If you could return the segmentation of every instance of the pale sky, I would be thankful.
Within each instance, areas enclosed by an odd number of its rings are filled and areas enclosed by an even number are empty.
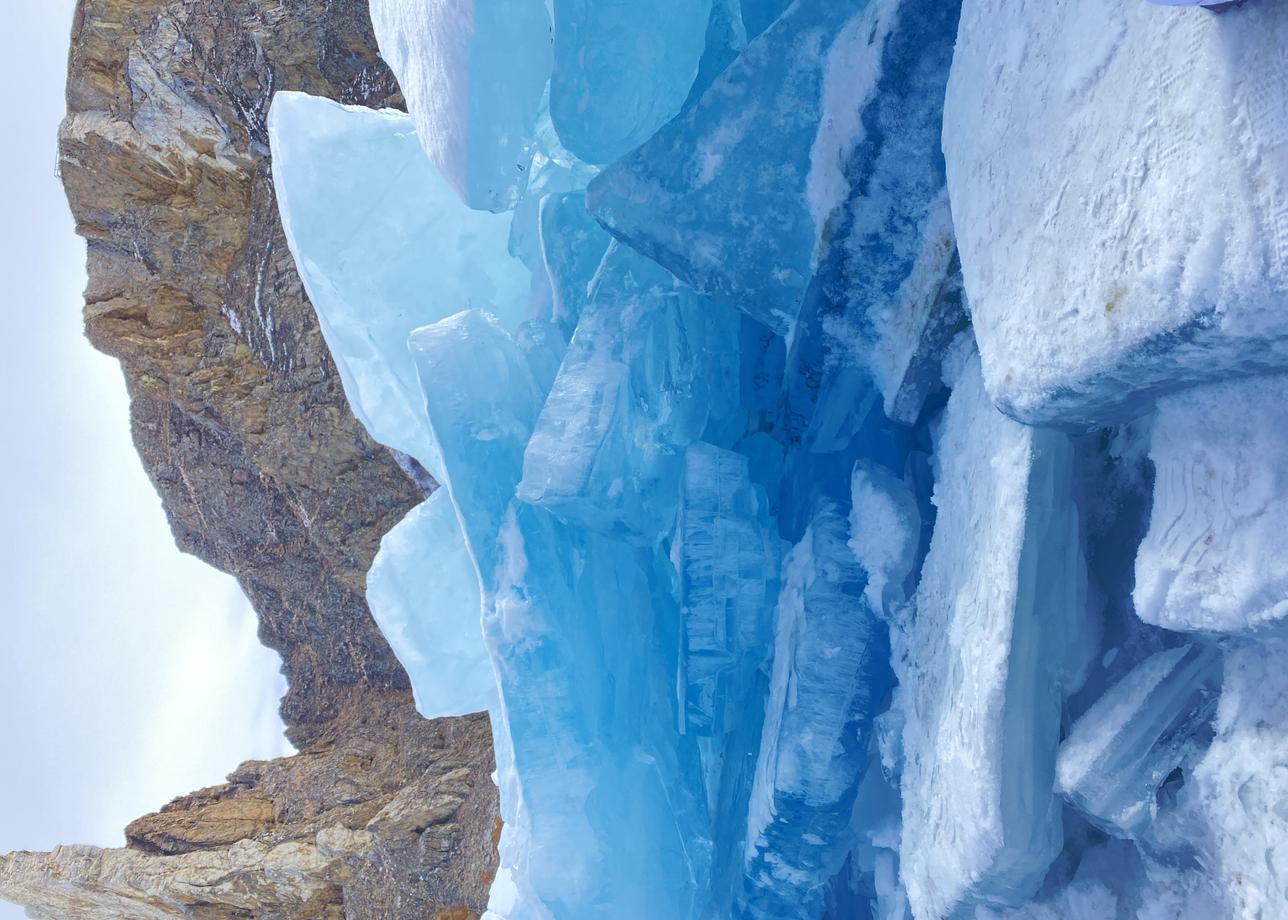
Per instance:
[[[159,501],[131,445],[125,387],[116,362],[93,351],[82,335],[83,244],[77,237],[55,174],[57,126],[62,116],[66,53],[74,0],[6,3],[6,28],[0,35],[0,90],[6,126],[0,137],[0,274],[7,281],[0,307],[0,598],[0,851],[49,848],[61,842],[122,846],[124,824],[181,794],[218,782],[243,759],[274,757],[288,750],[275,710],[283,690],[279,659],[256,642],[254,614],[233,580],[175,549]],[[0,920],[23,916],[0,902]]]

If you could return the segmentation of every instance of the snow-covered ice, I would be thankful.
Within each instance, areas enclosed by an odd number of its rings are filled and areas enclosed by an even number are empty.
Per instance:
[[[1170,629],[1227,633],[1247,633],[1281,629],[1288,614],[1288,536],[1283,523],[1288,517],[1288,376],[1271,376],[1192,389],[1160,400],[1152,426],[1150,456],[1156,470],[1150,527],[1136,558],[1135,606],[1142,620]]]
[[[1133,418],[1160,394],[1205,381],[1288,369],[1288,77],[1288,5],[1254,0],[1228,15],[1115,0],[1016,5],[1005,0],[966,0],[946,105],[944,135],[951,200],[966,285],[989,392],[1005,411],[1024,421],[1083,428]]]
[[[1060,804],[1053,791],[1063,695],[1080,667],[1075,655],[1086,587],[1072,489],[1072,448],[1064,434],[1024,427],[999,413],[985,393],[978,356],[970,356],[956,383],[937,444],[936,529],[917,592],[915,620],[892,636],[905,720],[901,865],[912,911],[916,917],[942,918],[966,904],[1019,904],[1034,894],[1062,846]]]

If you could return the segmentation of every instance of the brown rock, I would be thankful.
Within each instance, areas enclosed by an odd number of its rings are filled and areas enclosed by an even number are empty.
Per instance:
[[[282,708],[293,742],[306,745],[326,725],[353,688],[404,689],[407,679],[369,616],[364,599],[365,574],[381,537],[423,494],[390,453],[370,440],[351,414],[285,242],[272,189],[265,119],[273,91],[292,88],[375,107],[402,103],[395,81],[378,57],[365,3],[357,0],[80,0],[75,19],[67,94],[69,111],[60,133],[60,169],[79,232],[88,240],[87,334],[96,347],[121,359],[131,395],[134,440],[165,505],[179,547],[238,577],[260,614],[262,639],[282,654],[290,689]]]
[[[273,91],[296,88],[358,105],[401,105],[397,84],[378,58],[364,0],[79,0],[73,30],[65,119],[59,138],[61,172],[79,233],[88,241],[87,334],[96,347],[120,359],[131,396],[133,438],[166,509],[178,546],[237,577],[258,610],[261,639],[281,653],[290,688],[281,711],[300,754],[275,761],[243,763],[225,785],[195,792],[129,825],[126,848],[69,847],[0,857],[0,896],[27,906],[34,917],[79,920],[187,918],[191,920],[410,920],[479,917],[497,864],[497,806],[489,726],[484,716],[426,722],[413,709],[406,676],[372,620],[364,599],[365,575],[382,535],[435,484],[423,471],[372,442],[352,416],[286,245],[272,190],[265,120]]]
[[[425,722],[403,698],[369,706],[370,696],[344,712],[312,746],[287,759],[243,764],[224,785],[188,795],[128,827],[129,848],[62,847],[49,854],[20,853],[0,858],[0,896],[26,906],[36,918],[88,920],[179,917],[194,920],[305,920],[310,917],[355,920],[416,920],[439,917],[477,918],[484,909],[497,857],[493,823],[497,807],[489,724],[484,715]]]

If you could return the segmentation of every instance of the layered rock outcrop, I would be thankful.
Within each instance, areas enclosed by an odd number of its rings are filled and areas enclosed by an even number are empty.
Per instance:
[[[496,862],[497,809],[489,726],[485,715],[426,722],[407,702],[395,701],[377,712],[366,705],[344,711],[310,747],[287,759],[242,764],[225,785],[195,792],[130,825],[126,849],[66,846],[49,853],[18,853],[0,858],[0,896],[25,905],[34,918],[89,920],[184,918],[191,920],[393,920],[466,920],[482,913]]]
[[[426,722],[414,711],[407,677],[369,615],[364,580],[382,534],[437,485],[421,468],[374,443],[353,417],[283,237],[274,196],[265,121],[273,92],[289,88],[374,107],[402,105],[398,84],[379,58],[364,0],[79,0],[73,27],[65,119],[59,139],[61,173],[78,231],[87,241],[86,332],[95,347],[120,359],[130,393],[134,442],[164,503],[178,546],[238,578],[259,613],[261,639],[281,654],[289,687],[281,712],[299,754],[273,762],[243,764],[223,785],[187,796],[129,826],[126,848],[69,847],[0,857],[0,896],[27,906],[34,917],[73,920],[180,917],[201,920],[472,918],[483,910],[495,865],[498,824],[490,731],[484,715]]]

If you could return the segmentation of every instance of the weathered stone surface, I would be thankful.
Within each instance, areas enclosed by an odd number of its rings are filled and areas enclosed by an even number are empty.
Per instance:
[[[129,848],[61,847],[49,854],[19,853],[0,858],[0,896],[27,906],[34,917],[52,920],[117,920],[139,918],[295,920],[420,920],[477,918],[482,913],[497,859],[495,833],[497,789],[490,779],[493,763],[489,724],[484,715],[425,722],[403,695],[384,701],[371,694],[339,716],[313,744],[290,758],[243,764],[224,785],[183,797],[128,827]]]
[[[261,639],[281,653],[290,688],[282,712],[299,755],[240,766],[225,785],[195,792],[129,825],[126,848],[69,847],[0,857],[0,896],[27,906],[34,917],[79,920],[182,917],[191,920],[466,920],[480,916],[497,862],[498,810],[489,724],[483,715],[426,722],[414,710],[407,679],[364,604],[365,575],[382,535],[435,484],[424,472],[369,440],[350,411],[282,235],[272,187],[265,121],[272,92],[289,87],[373,107],[402,104],[396,83],[377,55],[364,0],[79,0],[73,29],[66,118],[59,137],[61,175],[77,225],[88,244],[87,335],[99,349],[120,358],[131,396],[133,439],[165,505],[179,547],[238,577],[259,613]]]
[[[294,88],[362,105],[401,105],[397,84],[378,57],[365,2],[352,0],[80,0],[74,22],[67,93],[69,112],[60,132],[60,169],[79,232],[88,242],[87,334],[96,347],[120,359],[132,394],[133,434],[141,456],[162,497],[179,547],[238,577],[260,614],[262,639],[282,654],[290,687],[282,712],[296,745],[310,744],[355,689],[405,689],[406,678],[370,617],[363,598],[365,574],[381,537],[423,494],[388,452],[370,440],[352,416],[281,232],[271,181],[265,121],[272,92]]]

